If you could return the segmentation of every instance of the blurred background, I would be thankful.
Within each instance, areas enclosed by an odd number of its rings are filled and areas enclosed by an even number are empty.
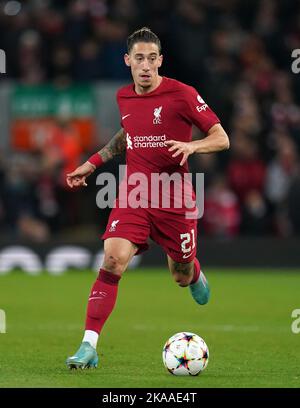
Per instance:
[[[161,39],[164,58],[161,74],[175,78],[195,87],[220,118],[231,140],[231,149],[223,153],[193,156],[190,161],[191,172],[205,172],[205,215],[199,222],[199,242],[207,242],[203,255],[208,263],[228,263],[228,249],[247,262],[256,259],[259,264],[299,262],[300,209],[300,75],[292,72],[292,50],[300,47],[300,2],[296,0],[253,0],[246,2],[239,0],[76,0],[69,1],[48,0],[0,1],[0,48],[6,52],[6,74],[0,74],[0,121],[1,127],[0,150],[0,224],[1,246],[6,252],[0,256],[0,269],[7,269],[7,245],[26,245],[45,256],[41,248],[53,245],[79,243],[101,248],[100,234],[104,231],[109,213],[97,208],[95,201],[97,190],[96,175],[91,176],[86,190],[72,191],[66,186],[65,175],[106,144],[118,129],[120,120],[115,98],[116,89],[131,81],[130,72],[123,62],[127,36],[136,29],[148,25]],[[125,161],[122,157],[100,169],[117,173],[117,165]],[[195,128],[194,138],[203,137]]]

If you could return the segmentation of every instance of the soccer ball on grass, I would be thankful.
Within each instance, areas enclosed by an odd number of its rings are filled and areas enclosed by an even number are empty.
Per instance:
[[[199,336],[190,332],[180,332],[168,339],[163,348],[162,356],[164,365],[171,374],[181,376],[191,375],[194,376],[202,372],[207,367],[209,356],[209,350],[204,340]]]

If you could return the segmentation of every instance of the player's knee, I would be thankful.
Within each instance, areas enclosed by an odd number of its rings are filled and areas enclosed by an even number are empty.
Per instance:
[[[127,253],[119,252],[115,254],[110,253],[112,252],[107,252],[104,257],[103,268],[108,271],[114,274],[121,275],[125,271],[128,261],[128,255]]]
[[[193,276],[179,274],[178,275],[174,275],[175,280],[178,285],[182,287],[187,287],[191,283],[192,277]]]

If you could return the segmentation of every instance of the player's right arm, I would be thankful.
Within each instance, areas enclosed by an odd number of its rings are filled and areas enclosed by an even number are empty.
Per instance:
[[[100,166],[110,160],[114,157],[123,153],[126,149],[126,135],[122,127],[107,144],[99,151],[92,156],[83,164],[77,168],[71,173],[67,174],[66,180],[69,187],[87,186],[86,178],[94,172],[96,168]]]

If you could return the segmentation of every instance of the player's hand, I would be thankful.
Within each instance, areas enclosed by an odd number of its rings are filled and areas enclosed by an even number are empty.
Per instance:
[[[194,149],[193,145],[189,142],[182,142],[173,140],[169,140],[164,142],[171,147],[167,150],[171,152],[173,151],[175,152],[172,156],[172,157],[176,157],[181,154],[183,154],[182,161],[181,159],[180,166],[181,166],[185,163],[190,155],[194,153]]]
[[[73,188],[74,187],[87,186],[86,179],[89,175],[93,173],[96,167],[87,161],[82,165],[77,168],[71,173],[67,174],[66,180],[69,187]]]

